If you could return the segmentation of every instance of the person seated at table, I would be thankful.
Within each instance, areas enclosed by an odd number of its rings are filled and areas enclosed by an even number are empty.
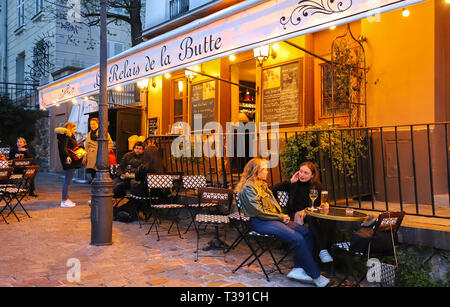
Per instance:
[[[9,160],[18,159],[33,158],[33,156],[29,148],[28,148],[26,139],[22,137],[18,137],[17,139],[17,143],[10,149],[9,156]],[[33,197],[37,197],[38,196],[35,192],[35,186],[34,179],[33,179],[30,184],[30,193],[29,195]],[[22,168],[16,168],[14,169],[14,173],[23,173],[24,169],[24,168],[20,167]]]
[[[141,164],[142,164],[144,151],[144,146],[142,142],[136,142],[133,147],[132,151],[127,153],[123,156],[119,165],[117,168],[117,175],[118,177],[114,179],[114,198],[120,198],[126,196],[126,191],[130,189],[131,178]]]
[[[1,152],[0,153],[0,161],[7,161],[8,160],[6,156]]]
[[[155,155],[155,152],[147,147],[144,151],[142,163],[137,169],[135,173],[135,178],[131,182],[130,194],[142,197],[149,197],[149,191],[147,183],[147,174],[164,174],[165,170],[159,157],[159,155]],[[151,194],[152,197],[161,197],[166,198],[170,192],[165,189],[152,189]],[[138,211],[143,211],[139,203],[134,203],[135,206],[137,206]]]
[[[289,181],[282,182],[271,187],[272,193],[276,196],[278,191],[284,191],[289,193],[289,200],[287,206],[287,212],[291,218],[297,223],[301,225],[307,225],[312,233],[316,247],[319,252],[319,257],[323,263],[328,263],[334,261],[327,249],[325,234],[330,233],[332,224],[327,221],[320,221],[317,219],[306,215],[304,208],[310,207],[311,200],[309,196],[310,189],[314,188],[318,190],[318,196],[314,203],[315,204],[321,204],[321,181],[320,183],[318,168],[313,162],[308,161],[301,163],[298,171],[293,175]],[[324,203],[321,207],[328,207],[328,203]]]
[[[295,253],[294,262],[294,267],[287,276],[302,282],[313,282],[320,287],[324,287],[330,282],[327,278],[321,275],[318,267],[313,258],[312,253],[313,243],[311,233],[308,228],[292,221],[288,215],[283,213],[271,190],[268,187],[265,181],[268,173],[267,166],[267,160],[257,158],[253,158],[245,166],[239,182],[235,190],[239,196],[245,216],[250,217],[250,222],[254,230],[260,233],[265,234],[273,235],[282,241],[288,243],[293,249]]]

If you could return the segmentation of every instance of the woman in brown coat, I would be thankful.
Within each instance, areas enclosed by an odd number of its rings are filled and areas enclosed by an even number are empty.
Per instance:
[[[88,134],[87,138],[85,142],[85,148],[87,152],[86,161],[86,171],[91,175],[92,181],[95,177],[96,171],[96,163],[98,148],[98,118],[90,118],[90,130]],[[114,145],[114,144],[108,132],[108,152],[112,150]]]

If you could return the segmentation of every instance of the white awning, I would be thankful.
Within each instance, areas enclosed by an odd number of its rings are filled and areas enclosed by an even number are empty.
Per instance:
[[[329,28],[330,26],[348,23],[363,18],[423,1],[423,0],[288,0],[248,0],[191,23],[150,40],[109,59],[107,71],[108,88],[133,82],[158,75],[251,49],[255,47],[280,41]],[[39,107],[43,108],[74,99],[85,97],[99,92],[99,65],[95,65],[74,74],[39,88]]]

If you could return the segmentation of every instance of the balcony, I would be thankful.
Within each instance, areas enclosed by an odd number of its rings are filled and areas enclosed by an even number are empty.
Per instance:
[[[17,104],[21,104],[27,109],[35,109],[39,108],[39,96],[37,88],[38,84],[24,83],[16,83],[0,82],[0,95],[7,95],[11,100]]]

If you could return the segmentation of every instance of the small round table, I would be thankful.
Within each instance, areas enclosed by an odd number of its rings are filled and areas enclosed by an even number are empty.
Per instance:
[[[367,214],[352,210],[352,211],[348,213],[346,208],[334,208],[336,207],[322,208],[318,207],[313,210],[309,208],[305,208],[305,213],[313,217],[330,220],[339,221],[349,221],[347,222],[363,221],[369,218]]]

